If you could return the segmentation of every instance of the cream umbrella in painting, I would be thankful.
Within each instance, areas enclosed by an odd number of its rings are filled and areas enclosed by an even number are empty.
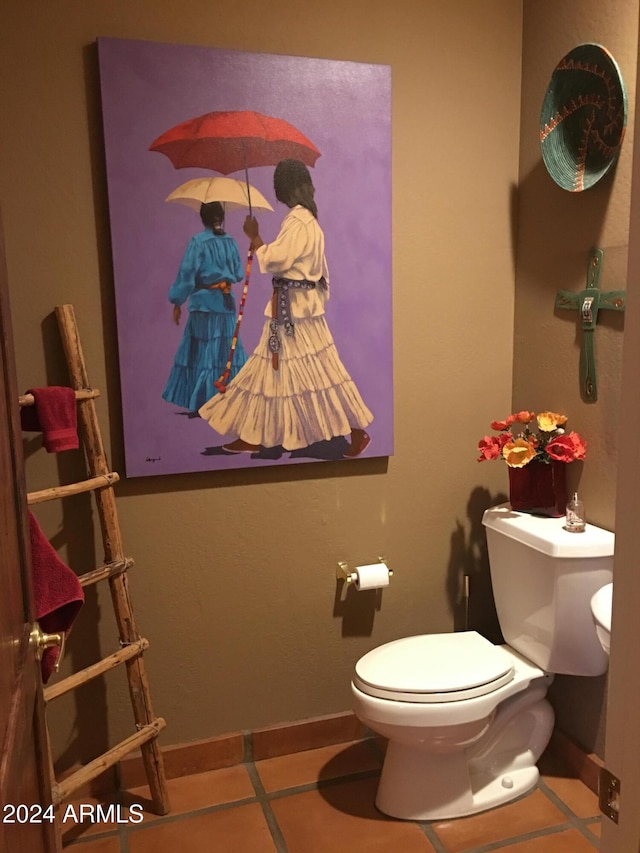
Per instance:
[[[236,210],[250,207],[255,209],[273,211],[272,207],[263,195],[254,187],[243,181],[224,177],[201,177],[183,183],[167,196],[166,201],[178,203],[199,211],[201,204],[217,201],[221,202],[227,210]]]

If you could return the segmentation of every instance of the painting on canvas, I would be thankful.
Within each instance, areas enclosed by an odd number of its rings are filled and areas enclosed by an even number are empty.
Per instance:
[[[393,454],[391,212],[391,82],[389,66],[107,38],[98,39],[98,44],[115,293],[126,473],[131,477],[340,460],[345,462]]]

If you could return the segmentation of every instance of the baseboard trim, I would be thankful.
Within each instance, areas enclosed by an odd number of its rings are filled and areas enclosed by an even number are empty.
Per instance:
[[[281,724],[252,731],[232,733],[212,738],[179,745],[161,747],[166,777],[170,779],[227,767],[247,761],[255,761],[361,739],[368,736],[369,732],[351,711],[299,721]],[[119,767],[119,784],[122,790],[145,785],[147,781],[140,752],[131,754],[121,761]]]
[[[553,731],[548,750],[562,762],[572,774],[579,778],[593,793],[598,794],[598,788],[599,772],[604,763],[596,754],[587,752],[565,734],[558,730]]]
[[[255,761],[372,737],[371,733],[351,711],[281,724],[250,731],[229,733],[221,736],[175,745],[161,746],[166,778],[171,779],[228,767],[248,761]],[[599,771],[604,762],[594,753],[588,753],[561,731],[554,729],[548,749],[566,768],[597,795]],[[111,770],[94,780],[84,793],[95,795],[107,793],[117,789],[129,789],[146,785],[147,781],[141,754],[137,752],[125,757],[118,765],[115,774]]]

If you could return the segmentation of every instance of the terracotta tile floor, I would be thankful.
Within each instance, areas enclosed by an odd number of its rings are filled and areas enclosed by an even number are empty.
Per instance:
[[[487,853],[498,850],[508,853],[585,853],[599,849],[600,822],[597,798],[583,783],[563,772],[556,761],[542,757],[540,783],[530,794],[502,807],[481,814],[455,820],[421,823],[393,820],[376,811],[374,800],[381,764],[381,753],[376,741],[368,740],[311,750],[168,781],[172,813],[162,818],[148,812],[147,788],[131,789],[113,799],[119,808],[98,813],[99,822],[79,823],[79,801],[61,826],[67,853],[248,853],[419,853]],[[84,800],[87,807],[96,801]]]

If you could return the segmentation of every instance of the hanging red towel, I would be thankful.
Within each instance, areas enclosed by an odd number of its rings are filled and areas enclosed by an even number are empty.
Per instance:
[[[21,424],[23,431],[35,431],[43,433],[43,441],[45,449],[49,452],[57,452],[79,448],[79,441],[77,431],[77,414],[75,393],[72,388],[57,386],[46,387],[30,389],[27,393],[33,394],[35,401],[35,405],[31,407],[22,407],[21,412]]]
[[[74,621],[84,601],[84,593],[77,577],[73,571],[61,561],[55,550],[45,536],[33,514],[29,512],[32,564],[32,576],[36,619],[45,633],[54,633],[63,632],[68,636]],[[53,671],[59,652],[57,646],[45,650],[41,663],[43,684],[47,682]]]

